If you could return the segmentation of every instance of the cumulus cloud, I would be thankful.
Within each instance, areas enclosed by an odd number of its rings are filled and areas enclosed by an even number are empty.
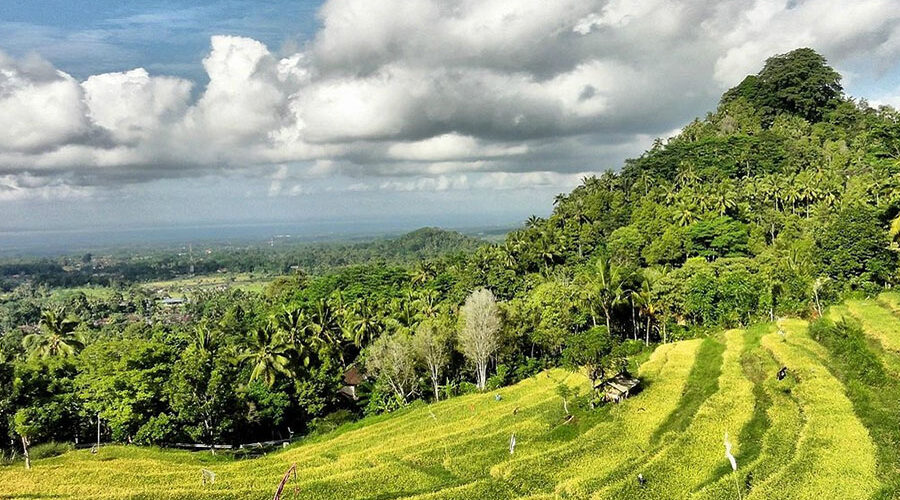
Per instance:
[[[145,69],[139,68],[128,72],[100,74],[89,77],[82,85],[88,118],[92,120],[93,124],[107,131],[120,144],[134,144],[149,140],[159,133],[161,128],[175,124],[184,113],[188,105],[192,86],[191,82],[175,78],[161,77],[151,77]]]
[[[143,68],[91,76],[80,82],[36,56],[14,59],[0,53],[0,168],[5,196],[50,186],[87,187],[269,168],[269,196],[300,195],[310,191],[305,179],[339,176],[349,179],[346,190],[439,190],[570,185],[585,171],[611,168],[714,104],[721,92],[761,66],[766,57],[802,46],[812,46],[857,79],[878,78],[896,67],[900,49],[900,11],[893,0],[764,0],[746,1],[604,0],[519,1],[491,0],[328,0],[319,11],[321,29],[301,50],[279,54],[253,38],[216,35],[202,64],[210,80],[203,89],[184,79],[152,74]]]
[[[0,132],[0,150],[7,152],[39,154],[56,145],[68,143],[76,143],[84,138],[90,128],[80,86],[73,78],[57,70],[45,61],[35,56],[16,61],[0,53]]]

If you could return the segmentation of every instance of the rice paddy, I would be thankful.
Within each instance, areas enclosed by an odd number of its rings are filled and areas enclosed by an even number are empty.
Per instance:
[[[807,322],[790,319],[658,347],[639,370],[644,390],[619,404],[591,410],[571,400],[567,416],[557,389],[561,383],[585,395],[589,383],[582,375],[556,369],[491,393],[464,396],[431,405],[418,404],[397,413],[365,420],[257,459],[233,460],[200,452],[196,453],[126,446],[102,447],[96,455],[83,450],[36,461],[30,472],[18,464],[0,466],[0,498],[186,498],[271,498],[278,482],[292,464],[297,465],[297,477],[288,482],[283,498],[326,499],[464,499],[549,498],[842,499],[892,498],[897,492],[899,430],[895,391],[881,391],[857,380],[853,361],[811,338]],[[885,367],[883,389],[900,388],[896,367],[900,351],[900,295],[886,294],[878,299],[849,301],[826,312],[833,319],[845,318],[860,323],[866,336],[855,353]],[[726,432],[738,469],[733,470],[724,452]],[[202,483],[202,469],[215,472],[215,483]],[[517,438],[514,453],[510,453],[510,436]],[[776,375],[782,366],[788,373],[781,381]]]

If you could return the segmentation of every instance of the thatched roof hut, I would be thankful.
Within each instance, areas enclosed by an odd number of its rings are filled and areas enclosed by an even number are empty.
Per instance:
[[[345,372],[343,377],[344,385],[338,391],[339,394],[351,400],[355,401],[359,398],[356,392],[356,387],[364,382],[367,378],[365,374],[361,372],[359,368],[355,365],[351,365]]]
[[[622,372],[602,382],[600,386],[607,401],[619,402],[640,390],[640,380],[632,376],[626,372]]]

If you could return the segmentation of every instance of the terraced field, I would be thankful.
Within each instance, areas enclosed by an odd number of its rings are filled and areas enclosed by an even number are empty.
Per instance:
[[[39,461],[29,473],[19,465],[0,467],[0,498],[269,498],[289,465],[297,464],[297,477],[289,482],[284,498],[339,499],[665,498],[830,499],[896,498],[900,492],[900,416],[900,295],[887,293],[877,299],[852,301],[827,311],[830,318],[857,321],[865,332],[856,343],[815,340],[807,322],[791,319],[658,347],[639,370],[645,389],[624,403],[594,411],[578,410],[568,419],[556,390],[561,383],[585,394],[588,384],[582,376],[555,369],[494,393],[466,396],[356,423],[322,437],[258,459],[234,461],[206,454],[128,447],[106,447],[94,455],[81,451]],[[727,433],[738,466],[734,472],[725,455],[724,440]],[[201,484],[201,468],[216,472],[215,484]],[[775,376],[782,366],[789,368],[783,381]],[[516,436],[515,452],[510,453],[510,436]]]

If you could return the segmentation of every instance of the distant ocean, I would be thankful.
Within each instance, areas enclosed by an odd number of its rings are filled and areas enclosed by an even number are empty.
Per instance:
[[[345,221],[321,221],[185,225],[181,226],[87,229],[55,230],[14,230],[0,231],[0,255],[6,256],[25,255],[36,255],[40,256],[136,247],[169,247],[193,244],[228,245],[263,243],[274,239],[281,243],[289,241],[312,242],[343,241],[397,235],[425,226],[439,226],[471,234],[490,234],[512,226],[511,222],[468,228],[447,226],[438,221],[430,222],[418,220],[396,221]]]

